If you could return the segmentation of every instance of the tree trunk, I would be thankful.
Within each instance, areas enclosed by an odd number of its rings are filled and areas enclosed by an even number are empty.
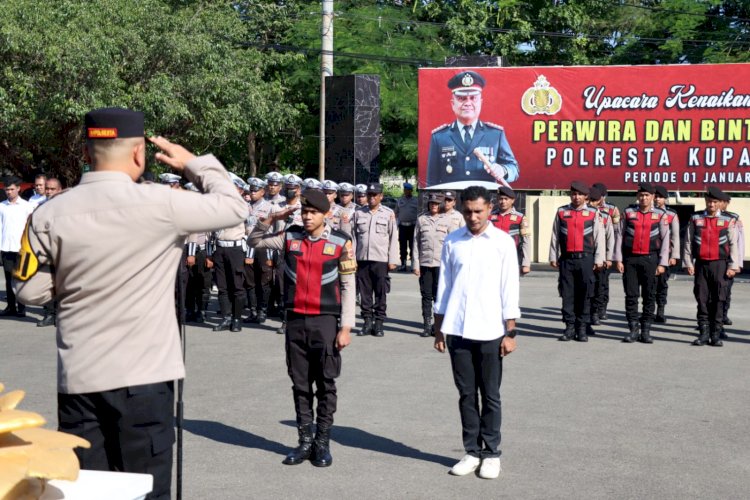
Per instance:
[[[247,140],[248,159],[250,174],[251,177],[257,177],[257,170],[256,147],[256,133],[252,131],[248,133]]]

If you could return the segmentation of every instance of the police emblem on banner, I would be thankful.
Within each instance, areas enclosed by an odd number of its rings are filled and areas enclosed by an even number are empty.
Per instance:
[[[521,107],[526,114],[531,115],[542,114],[553,115],[560,111],[562,104],[562,97],[556,89],[552,87],[544,75],[540,75],[534,83],[532,87],[526,90],[522,97]]]

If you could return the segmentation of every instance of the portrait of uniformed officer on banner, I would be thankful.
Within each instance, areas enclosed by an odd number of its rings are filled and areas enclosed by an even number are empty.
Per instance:
[[[485,86],[485,79],[476,71],[461,71],[448,80],[448,87],[451,91],[451,106],[456,118],[455,121],[441,125],[432,131],[427,167],[427,185],[433,188],[448,188],[461,189],[466,181],[484,181],[504,184],[514,182],[519,176],[518,164],[511,149],[502,126],[489,122],[479,120],[482,104],[482,93]]]

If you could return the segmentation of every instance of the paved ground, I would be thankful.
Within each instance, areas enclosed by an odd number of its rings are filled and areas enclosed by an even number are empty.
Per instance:
[[[295,439],[293,407],[283,354],[283,338],[273,332],[278,322],[237,334],[211,332],[208,328],[188,327],[185,411],[185,499],[227,498],[458,498],[471,496],[529,498],[746,498],[750,489],[750,435],[748,431],[750,400],[750,316],[745,308],[750,297],[747,282],[735,284],[732,328],[724,348],[692,347],[694,307],[691,282],[683,277],[670,283],[669,325],[654,327],[654,345],[620,343],[624,328],[622,291],[618,277],[613,275],[611,319],[588,344],[558,342],[559,310],[555,273],[538,271],[522,280],[523,319],[520,323],[519,350],[506,360],[503,384],[503,475],[496,481],[448,476],[448,468],[462,455],[457,395],[450,373],[448,356],[433,351],[431,340],[418,337],[419,303],[416,280],[410,275],[395,275],[389,301],[390,320],[385,338],[356,338],[344,354],[344,366],[339,385],[339,405],[333,437],[334,466],[320,470],[307,463],[296,467],[282,466],[281,460]],[[33,326],[41,310],[33,307],[27,320],[0,320],[0,379],[10,388],[23,388],[29,393],[23,407],[45,414],[51,427],[55,427],[55,345],[53,329]]]

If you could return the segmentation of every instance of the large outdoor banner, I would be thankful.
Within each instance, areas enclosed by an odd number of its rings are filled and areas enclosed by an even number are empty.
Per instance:
[[[419,187],[460,189],[472,184],[495,186],[506,181],[514,189],[567,189],[573,180],[605,183],[609,190],[634,190],[640,181],[664,185],[668,190],[701,191],[711,184],[728,191],[750,191],[750,64],[703,65],[420,69],[419,74]]]

